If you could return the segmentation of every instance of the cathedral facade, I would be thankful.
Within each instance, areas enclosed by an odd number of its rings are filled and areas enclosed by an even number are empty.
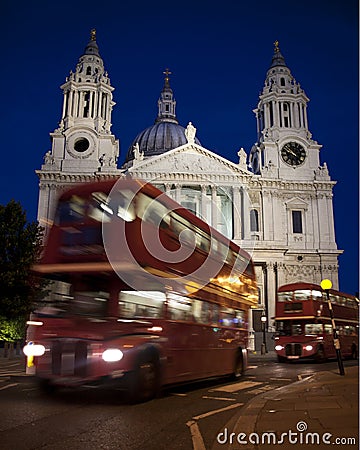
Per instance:
[[[52,148],[45,154],[42,168],[36,171],[39,178],[38,222],[47,229],[52,224],[57,197],[66,189],[77,183],[128,176],[149,181],[249,252],[254,260],[259,288],[259,305],[253,316],[266,315],[269,330],[273,324],[277,287],[288,283],[303,281],[319,284],[324,277],[332,280],[334,288],[338,290],[338,251],[335,239],[333,205],[333,189],[335,182],[331,180],[326,164],[320,165],[321,145],[312,139],[307,118],[308,97],[294,78],[276,42],[272,59],[255,112],[257,127],[256,142],[247,154],[243,148],[238,151],[239,161],[234,163],[203,147],[196,135],[196,129],[191,122],[184,127],[179,124],[176,115],[176,103],[170,84],[170,72],[166,69],[164,83],[158,102],[158,114],[153,125],[140,132],[133,140],[122,166],[118,167],[119,143],[111,131],[111,118],[113,105],[112,87],[96,42],[96,34],[93,29],[90,40],[76,66],[61,87],[63,94],[62,116],[57,129],[51,133]]]

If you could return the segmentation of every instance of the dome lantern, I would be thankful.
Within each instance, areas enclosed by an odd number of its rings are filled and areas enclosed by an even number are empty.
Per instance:
[[[132,142],[128,150],[124,165],[126,167],[135,158],[134,149],[145,158],[158,155],[188,143],[184,127],[180,125],[177,119],[175,110],[176,106],[176,102],[173,96],[173,92],[170,86],[170,81],[169,76],[171,73],[167,67],[163,73],[165,74],[164,84],[158,102],[158,115],[153,125],[140,132]],[[201,146],[200,142],[195,136],[194,143]]]

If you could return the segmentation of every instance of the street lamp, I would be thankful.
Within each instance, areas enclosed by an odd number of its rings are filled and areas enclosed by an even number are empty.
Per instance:
[[[264,309],[261,316],[261,320],[263,335],[263,341],[261,345],[261,353],[263,356],[266,352],[267,354],[266,341],[266,324],[267,318],[265,314],[265,313]]]
[[[326,293],[328,306],[331,320],[332,324],[334,345],[336,353],[337,359],[340,375],[345,375],[343,364],[341,356],[340,343],[338,336],[334,319],[333,311],[332,306],[330,299],[329,290],[330,290],[332,286],[332,282],[328,279],[323,279],[321,282],[321,287]]]

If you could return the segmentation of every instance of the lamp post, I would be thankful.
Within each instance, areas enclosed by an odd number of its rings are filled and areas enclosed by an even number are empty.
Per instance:
[[[261,316],[261,321],[263,336],[263,341],[261,345],[261,355],[264,355],[266,352],[267,354],[266,341],[266,324],[267,318],[265,314],[265,313],[264,309],[263,312]]]
[[[339,370],[340,375],[345,375],[344,368],[341,356],[340,343],[338,336],[334,319],[333,311],[331,302],[329,292],[332,286],[332,282],[328,279],[323,279],[321,282],[321,287],[326,293],[328,306],[331,320],[332,324],[334,345],[336,353]]]

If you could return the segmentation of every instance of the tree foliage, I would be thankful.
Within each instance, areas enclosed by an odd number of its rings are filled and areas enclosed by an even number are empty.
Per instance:
[[[32,310],[32,305],[43,297],[46,283],[30,272],[32,265],[39,260],[42,245],[43,229],[39,226],[37,222],[27,222],[26,215],[19,202],[12,200],[5,206],[0,205],[0,315],[7,319],[14,319],[20,317],[24,317]]]
[[[6,319],[0,315],[0,341],[15,342],[24,339],[25,335],[25,322],[22,317],[14,319]]]

